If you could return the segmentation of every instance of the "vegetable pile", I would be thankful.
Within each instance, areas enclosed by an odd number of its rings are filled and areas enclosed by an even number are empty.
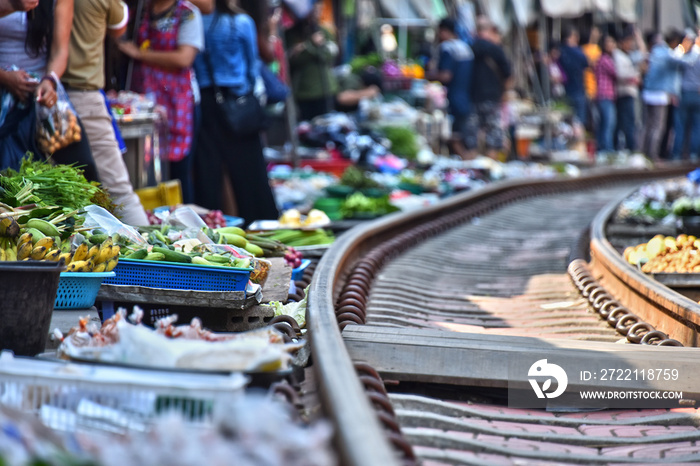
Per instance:
[[[114,206],[97,183],[88,183],[81,169],[72,165],[52,165],[48,163],[28,158],[24,159],[19,171],[8,169],[2,172],[0,179],[0,202],[12,207],[17,207],[29,205],[36,207],[58,206],[76,210],[94,204],[103,207],[109,211],[114,211]]]
[[[632,247],[628,247],[624,252],[624,257],[631,265],[640,265],[643,273],[700,273],[700,241],[695,236],[682,234],[676,238],[657,235],[648,242]]]

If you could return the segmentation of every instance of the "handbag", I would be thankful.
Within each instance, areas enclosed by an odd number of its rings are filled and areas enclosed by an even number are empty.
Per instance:
[[[285,101],[289,93],[289,89],[287,85],[280,81],[274,73],[266,66],[262,64],[260,73],[264,82],[267,99],[267,104],[273,104]]]
[[[254,94],[254,84],[251,84],[251,90],[248,94],[241,96],[237,96],[229,91],[222,90],[216,83],[211,56],[207,48],[204,53],[204,57],[211,79],[217,105],[220,107],[227,122],[235,133],[243,135],[248,135],[259,132],[266,127],[266,122],[267,118],[259,101]],[[212,27],[217,23],[218,17],[212,22]]]

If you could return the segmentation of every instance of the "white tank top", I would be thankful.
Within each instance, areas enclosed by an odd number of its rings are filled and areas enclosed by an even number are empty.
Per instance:
[[[16,12],[0,18],[0,67],[6,69],[13,65],[23,70],[41,75],[45,72],[47,61],[47,56],[45,52],[36,57],[29,56],[25,48],[25,43],[27,27],[27,12]]]

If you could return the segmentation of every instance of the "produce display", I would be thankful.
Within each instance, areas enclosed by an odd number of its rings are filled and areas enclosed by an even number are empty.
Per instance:
[[[631,265],[639,265],[644,273],[700,273],[700,241],[695,236],[682,234],[676,238],[657,235],[648,242],[632,247],[625,248],[623,256]]]
[[[310,230],[290,229],[280,229],[268,232],[259,232],[255,234],[268,240],[277,241],[287,246],[292,247],[311,246],[331,244],[336,240],[331,232],[323,229]]]
[[[110,212],[114,211],[114,206],[104,191],[95,183],[91,183],[86,180],[80,168],[68,165],[54,165],[41,161],[35,161],[30,158],[25,158],[18,172],[8,169],[2,172],[0,178],[0,202],[7,205],[2,208],[12,208],[59,207],[71,210],[77,210],[93,204],[103,207]]]
[[[49,261],[56,262],[63,261],[67,266],[67,272],[110,272],[117,266],[120,246],[114,244],[113,238],[102,235],[93,235],[89,236],[90,241],[81,241],[78,245],[70,237],[61,241],[61,230],[55,225],[67,219],[66,215],[60,214],[51,221],[37,218],[30,218],[24,225],[20,225],[15,219],[7,214],[0,214],[0,261]]]
[[[700,194],[695,183],[688,178],[680,178],[646,184],[623,201],[616,212],[615,220],[619,223],[648,225],[673,223],[680,217],[700,214],[700,198]]]
[[[121,251],[122,258],[210,266],[224,266],[242,268],[248,268],[253,267],[255,262],[251,256],[260,257],[283,257],[287,251],[286,246],[277,241],[247,232],[237,227],[224,227],[213,230],[205,227],[201,231],[202,237],[198,237],[180,229],[167,225],[159,227],[142,227],[140,231],[146,243],[127,242]]]
[[[385,215],[400,210],[389,202],[389,196],[385,195],[377,198],[369,197],[360,192],[356,192],[348,197],[341,206],[340,210],[344,218],[348,219],[361,218],[373,218]]]
[[[290,366],[292,358],[290,354],[301,348],[303,343],[285,343],[282,334],[270,327],[243,333],[217,334],[202,328],[200,320],[194,318],[189,325],[175,326],[177,315],[166,317],[157,321],[154,330],[142,324],[143,311],[135,306],[134,311],[127,322],[125,309],[121,309],[111,318],[105,321],[101,327],[91,325],[84,319],[64,337],[57,330],[56,337],[61,343],[58,352],[59,356],[69,359],[74,358],[161,368],[185,368],[189,369],[264,372],[284,370]]]

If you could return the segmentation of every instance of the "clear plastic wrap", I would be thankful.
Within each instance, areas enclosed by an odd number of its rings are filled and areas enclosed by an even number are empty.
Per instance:
[[[52,154],[58,150],[76,142],[80,141],[82,137],[81,130],[75,110],[72,106],[66,92],[57,76],[53,72],[51,75],[56,85],[57,101],[55,105],[51,107],[46,107],[37,102],[36,104],[36,136],[39,149],[46,154]]]

